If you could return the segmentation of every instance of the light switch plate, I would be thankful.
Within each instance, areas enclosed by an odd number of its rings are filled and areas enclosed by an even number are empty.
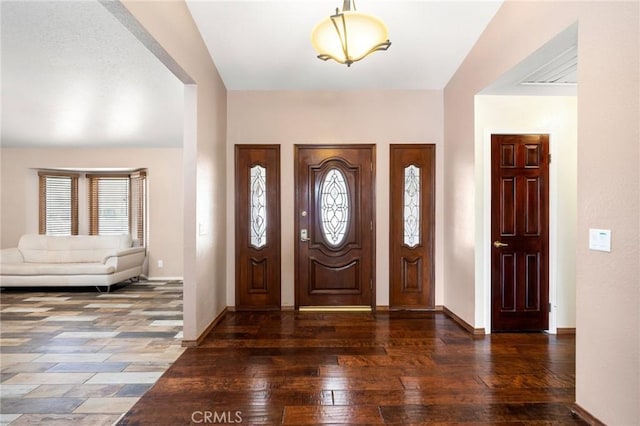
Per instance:
[[[599,251],[611,252],[611,230],[601,229],[589,229],[589,249]]]

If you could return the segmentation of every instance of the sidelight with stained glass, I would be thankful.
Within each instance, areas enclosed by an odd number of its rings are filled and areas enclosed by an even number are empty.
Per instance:
[[[409,165],[404,170],[404,216],[403,220],[404,226],[404,244],[412,248],[417,246],[420,242],[420,169],[414,165]]]
[[[266,231],[267,227],[266,202],[266,169],[258,164],[250,168],[250,213],[249,218],[250,222],[249,226],[250,230],[250,244],[256,248],[261,248],[265,246],[267,242],[267,235]]]

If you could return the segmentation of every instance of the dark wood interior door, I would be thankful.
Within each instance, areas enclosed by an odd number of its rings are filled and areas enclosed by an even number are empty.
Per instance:
[[[296,146],[295,154],[296,228],[296,307],[323,306],[374,306],[374,243],[375,239],[374,208],[375,204],[374,171],[374,145],[339,145],[335,146]]]
[[[280,147],[276,145],[235,145],[235,182],[236,188],[235,209],[236,213],[235,234],[236,278],[236,310],[279,310],[281,305],[281,271],[280,204]]]
[[[435,286],[434,279],[435,191],[435,145],[391,145],[390,156],[390,307],[396,309],[435,309],[434,290]]]
[[[549,215],[549,135],[492,135],[492,226],[492,331],[534,331],[548,329],[549,313],[548,265]]]

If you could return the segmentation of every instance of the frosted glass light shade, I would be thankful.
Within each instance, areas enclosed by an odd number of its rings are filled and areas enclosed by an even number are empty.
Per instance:
[[[312,45],[318,53],[318,58],[325,60],[332,59],[338,62],[349,66],[353,63],[362,59],[372,52],[379,50],[387,50],[390,45],[388,38],[388,30],[385,24],[377,17],[355,11],[344,11],[330,16],[319,22],[312,31],[311,36]]]

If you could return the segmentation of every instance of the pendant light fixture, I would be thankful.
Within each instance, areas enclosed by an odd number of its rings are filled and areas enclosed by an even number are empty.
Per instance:
[[[387,50],[391,44],[388,38],[388,30],[383,21],[376,17],[355,11],[355,2],[344,0],[342,12],[336,8],[336,13],[324,19],[317,24],[312,31],[311,36],[312,45],[318,53],[318,58],[325,61],[332,59],[341,64],[346,64],[349,68],[352,63],[360,60],[376,51]]]

